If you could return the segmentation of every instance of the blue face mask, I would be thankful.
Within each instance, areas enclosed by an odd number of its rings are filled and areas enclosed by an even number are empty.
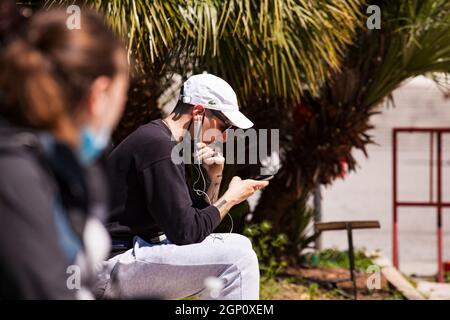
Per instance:
[[[82,164],[88,165],[95,161],[99,157],[102,152],[107,146],[110,138],[111,132],[110,128],[105,128],[96,133],[91,129],[86,127],[82,129],[81,136],[81,142],[79,150],[79,158]]]

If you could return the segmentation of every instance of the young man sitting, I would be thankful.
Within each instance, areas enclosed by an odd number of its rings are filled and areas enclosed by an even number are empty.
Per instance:
[[[212,233],[233,206],[245,200],[256,191],[267,186],[268,181],[243,180],[234,176],[222,197],[218,198],[224,164],[224,157],[206,144],[216,139],[222,139],[221,133],[232,126],[244,129],[249,128],[254,124],[239,111],[235,91],[223,80],[210,74],[199,74],[191,77],[184,83],[179,101],[173,112],[166,118],[153,121],[140,127],[114,149],[108,158],[108,170],[112,191],[112,217],[107,227],[113,240],[114,256],[104,263],[98,273],[97,294],[98,298],[153,298],[174,299],[205,293],[205,278],[216,277],[222,281],[221,297],[225,299],[259,299],[259,271],[257,258],[248,239],[240,234],[216,234]],[[193,137],[195,124],[200,124],[202,133],[212,129],[220,133],[214,137],[203,136],[203,141],[197,144],[198,149],[196,154],[208,176],[210,183],[200,202],[194,204],[186,181],[184,164],[173,160],[173,150],[185,137],[187,131]]]

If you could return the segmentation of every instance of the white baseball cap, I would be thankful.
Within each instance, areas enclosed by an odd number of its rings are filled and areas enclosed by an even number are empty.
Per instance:
[[[191,76],[184,82],[179,99],[184,103],[194,105],[201,105],[205,108],[219,111],[235,126],[242,129],[247,129],[253,126],[253,122],[251,121],[243,114],[239,110],[236,93],[228,83],[222,79],[214,75],[205,73]]]

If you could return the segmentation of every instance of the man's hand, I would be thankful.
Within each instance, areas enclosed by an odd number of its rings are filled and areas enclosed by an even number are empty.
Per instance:
[[[225,192],[224,197],[227,201],[234,202],[235,205],[245,200],[252,195],[257,191],[265,187],[269,184],[269,181],[261,181],[249,179],[243,180],[240,177],[236,176],[232,178],[227,191]]]
[[[224,194],[214,205],[219,209],[221,218],[223,218],[230,209],[235,205],[245,200],[252,195],[257,191],[265,187],[269,184],[269,181],[259,181],[250,179],[242,180],[240,177],[234,176],[229,185],[228,190]]]
[[[202,142],[197,143],[198,150],[196,156],[198,161],[200,161],[205,169],[211,181],[215,181],[222,177],[222,173],[224,168],[225,158],[218,152],[209,146]]]

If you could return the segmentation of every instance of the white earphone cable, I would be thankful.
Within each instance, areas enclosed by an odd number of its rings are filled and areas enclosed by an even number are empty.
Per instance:
[[[198,167],[194,165],[194,167],[197,172],[198,173],[197,178],[193,184],[193,189],[195,193],[199,196],[205,196],[207,200],[209,205],[212,205],[211,200],[208,195],[205,191],[206,187],[206,180],[202,171],[200,164],[198,164],[197,163]],[[230,219],[231,223],[231,227],[229,233],[230,235],[233,231],[234,226],[234,222],[232,216],[231,216],[228,211],[227,215]],[[200,179],[200,177],[202,178],[203,186],[203,190],[197,189],[196,190],[196,186]],[[218,239],[223,241],[226,239],[219,235],[211,234],[211,236],[215,239],[213,240]]]

